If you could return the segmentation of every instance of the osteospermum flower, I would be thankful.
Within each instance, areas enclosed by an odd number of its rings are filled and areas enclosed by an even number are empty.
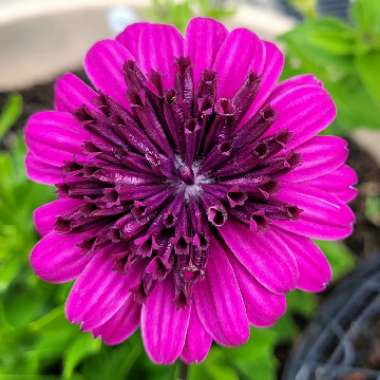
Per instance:
[[[85,70],[95,89],[88,86],[72,74],[64,74],[55,85],[55,111],[36,113],[26,126],[26,139],[29,150],[26,160],[28,175],[35,181],[57,186],[58,199],[37,209],[34,218],[37,229],[43,237],[32,251],[31,262],[36,273],[44,280],[58,283],[76,280],[66,304],[67,318],[109,344],[117,344],[125,340],[140,326],[147,354],[157,363],[171,363],[179,357],[186,362],[199,362],[205,358],[213,341],[228,346],[242,345],[249,338],[249,325],[263,327],[272,325],[285,311],[285,293],[296,288],[311,292],[322,291],[331,278],[331,270],[323,254],[311,239],[340,239],[351,234],[354,216],[347,204],[354,196],[355,172],[346,165],[347,145],[342,138],[316,135],[330,124],[335,116],[335,105],[320,82],[310,75],[298,76],[278,84],[284,61],[283,55],[274,44],[262,40],[246,28],[228,32],[222,24],[210,19],[196,18],[189,23],[184,38],[173,26],[144,23],[130,25],[117,38],[97,42],[85,56]]]

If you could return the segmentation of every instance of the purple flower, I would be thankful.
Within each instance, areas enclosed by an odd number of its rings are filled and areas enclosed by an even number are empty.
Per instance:
[[[57,186],[58,199],[37,209],[34,215],[35,224],[42,238],[32,252],[31,263],[36,273],[46,281],[58,283],[76,280],[66,304],[67,319],[111,345],[125,341],[139,326],[147,353],[154,362],[168,364],[179,358],[190,363],[204,360],[213,341],[228,346],[242,345],[249,338],[249,326],[269,327],[286,311],[285,293],[296,288],[311,292],[322,291],[331,278],[330,265],[312,239],[340,239],[350,235],[355,217],[346,203],[355,197],[356,174],[346,163],[347,143],[339,137],[315,136],[332,122],[336,112],[334,104],[321,83],[311,75],[302,75],[277,84],[284,62],[283,53],[273,44],[262,40],[245,28],[227,31],[223,25],[211,19],[195,18],[189,24],[184,38],[173,26],[144,23],[132,24],[115,39],[97,42],[85,56],[85,69],[96,91],[72,74],[65,74],[56,82],[54,111],[36,113],[27,123],[26,140],[29,150],[26,161],[29,177],[35,181]]]

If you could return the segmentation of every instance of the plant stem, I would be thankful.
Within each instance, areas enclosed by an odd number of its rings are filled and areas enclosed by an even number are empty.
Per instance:
[[[188,374],[188,365],[181,361],[179,363],[179,369],[178,380],[187,380]]]

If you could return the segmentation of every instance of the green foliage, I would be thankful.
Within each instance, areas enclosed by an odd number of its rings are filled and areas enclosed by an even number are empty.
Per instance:
[[[9,96],[6,103],[3,111],[0,116],[0,140],[17,120],[20,116],[22,111],[22,98],[19,94],[14,94]]]
[[[179,30],[183,32],[189,20],[196,15],[200,15],[210,17],[217,19],[223,19],[233,14],[235,10],[230,6],[225,6],[213,4],[212,0],[182,0],[178,1],[174,0],[151,0],[152,8],[149,14],[150,18],[159,22],[173,24],[178,27]]]
[[[206,361],[202,364],[198,366],[195,365],[191,366],[189,380],[195,380],[201,379],[210,380],[245,380],[249,379],[254,380],[270,380],[275,378],[277,362],[273,354],[273,349],[277,339],[275,331],[270,329],[254,329],[251,333],[251,338],[248,343],[238,348],[231,349],[223,348],[216,346],[212,349]]]
[[[362,55],[359,55],[356,59],[356,68],[358,72],[359,76],[366,88],[368,92],[377,103],[380,104],[380,79],[379,75],[380,61],[380,50],[376,51],[374,50]]]
[[[328,259],[330,263],[332,268],[335,281],[339,279],[350,271],[354,268],[356,262],[355,258],[353,254],[342,242],[338,241],[319,241],[318,243],[320,247],[323,251]]]
[[[22,138],[18,136],[12,144],[13,150],[12,154],[4,153],[0,153],[0,222],[1,226],[0,235],[0,259],[2,263],[0,274],[0,294],[6,290],[18,273],[24,269],[27,261],[26,254],[35,240],[35,235],[32,224],[31,212],[42,203],[52,198],[53,192],[40,185],[29,182],[25,177],[23,164],[25,153],[25,149],[23,143]]]
[[[377,195],[368,195],[365,200],[365,214],[368,220],[369,220],[374,224],[377,226],[380,226],[380,197]]]
[[[379,47],[380,29],[380,2],[375,0],[356,0],[353,7],[352,12],[352,20],[356,23],[362,34],[363,38],[369,41],[373,40],[375,43],[377,40],[377,47]]]
[[[317,13],[316,9],[317,1],[318,0],[289,0],[289,3],[298,11],[302,14],[308,17],[316,17]]]
[[[337,105],[338,111],[337,119],[329,131],[335,133],[345,133],[351,129],[363,127],[372,128],[380,128],[380,119],[377,114],[380,106],[380,83],[377,71],[380,64],[380,2],[371,0],[356,0],[352,8],[352,16],[353,24],[347,24],[335,19],[319,18],[308,19],[281,37],[287,53],[287,63],[284,75],[286,77],[306,72],[311,72],[318,76],[332,95]]]

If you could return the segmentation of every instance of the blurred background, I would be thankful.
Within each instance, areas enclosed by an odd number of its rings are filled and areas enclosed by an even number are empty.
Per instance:
[[[22,134],[22,128],[28,116],[35,111],[52,107],[52,89],[54,77],[70,69],[82,77],[81,62],[87,49],[94,41],[117,34],[128,24],[142,19],[176,24],[181,31],[193,15],[203,15],[221,19],[230,27],[245,26],[252,29],[262,37],[279,43],[286,54],[286,65],[283,78],[306,72],[314,73],[322,80],[338,106],[338,118],[325,133],[343,135],[351,143],[350,163],[358,172],[360,194],[352,205],[358,219],[354,234],[344,242],[319,242],[331,262],[334,272],[334,282],[324,294],[316,295],[293,292],[287,298],[289,311],[272,329],[255,329],[249,342],[240,348],[230,349],[214,346],[204,364],[189,367],[188,378],[195,380],[353,380],[380,379],[380,162],[380,0],[250,0],[243,1],[213,0],[0,0],[0,380],[70,380],[179,379],[179,365],[161,367],[151,364],[145,355],[138,333],[124,344],[117,347],[106,347],[65,320],[62,308],[70,285],[55,286],[42,282],[32,273],[28,263],[28,254],[38,238],[33,228],[31,215],[34,208],[54,198],[54,190],[29,182],[25,176],[23,162],[25,151]]]

